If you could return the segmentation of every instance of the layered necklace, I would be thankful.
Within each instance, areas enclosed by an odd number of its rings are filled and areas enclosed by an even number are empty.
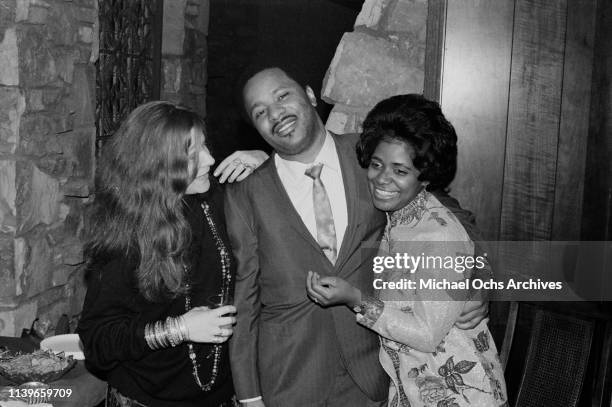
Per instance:
[[[224,300],[229,298],[231,284],[230,257],[228,250],[220,236],[213,220],[210,208],[208,203],[202,203],[201,207],[213,237],[220,261],[222,274],[221,295]],[[192,365],[192,373],[197,384],[201,390],[207,392],[211,390],[216,381],[219,370],[219,365],[221,357],[222,345],[220,344],[214,345],[207,358],[213,357],[213,364],[210,379],[207,383],[203,384],[200,378],[198,370],[198,364],[193,344],[189,341],[187,344],[189,357]],[[185,306],[186,313],[191,309],[190,284],[186,283]]]

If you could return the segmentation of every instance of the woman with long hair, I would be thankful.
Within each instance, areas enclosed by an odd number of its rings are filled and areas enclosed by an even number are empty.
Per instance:
[[[104,147],[98,167],[96,193],[92,206],[90,238],[85,251],[88,262],[88,288],[78,331],[84,346],[87,367],[108,381],[107,406],[232,406],[234,401],[226,340],[231,336],[235,309],[230,303],[233,289],[234,263],[225,231],[222,198],[219,188],[211,188],[209,172],[214,160],[206,146],[204,122],[196,113],[168,102],[146,103],[134,110]]]

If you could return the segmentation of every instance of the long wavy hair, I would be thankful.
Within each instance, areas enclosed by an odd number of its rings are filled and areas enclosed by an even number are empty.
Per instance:
[[[91,209],[90,238],[84,250],[90,265],[101,257],[112,255],[124,255],[128,258],[138,258],[138,266],[135,275],[139,291],[148,301],[156,302],[175,297],[184,291],[185,269],[185,255],[191,239],[189,226],[184,216],[182,199],[188,186],[196,174],[189,174],[188,163],[188,151],[191,141],[191,130],[196,129],[195,134],[204,135],[204,122],[196,113],[168,102],[158,101],[144,104],[132,111],[103,149],[96,176],[96,195]],[[204,140],[196,140],[199,144]]]

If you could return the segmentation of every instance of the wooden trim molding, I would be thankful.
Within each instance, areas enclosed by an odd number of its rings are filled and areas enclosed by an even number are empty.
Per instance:
[[[424,86],[424,96],[429,99],[441,102],[441,95],[443,71],[444,49],[446,26],[447,4],[448,0],[429,0],[428,5],[427,27],[426,40]]]

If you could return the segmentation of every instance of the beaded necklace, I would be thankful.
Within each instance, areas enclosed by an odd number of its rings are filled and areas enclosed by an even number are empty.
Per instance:
[[[210,229],[212,233],[220,260],[222,272],[221,294],[224,299],[229,298],[229,293],[231,284],[230,259],[229,253],[226,247],[218,233],[216,226],[212,218],[211,212],[208,203],[202,203],[201,206]],[[221,344],[213,345],[213,348],[206,358],[207,359],[213,356],[213,365],[209,382],[204,385],[201,381],[198,370],[198,364],[192,342],[187,343],[189,357],[192,365],[192,373],[196,382],[202,391],[207,392],[211,390],[217,378],[222,346]],[[185,309],[187,313],[191,308],[190,285],[189,283],[186,284],[185,305]]]

